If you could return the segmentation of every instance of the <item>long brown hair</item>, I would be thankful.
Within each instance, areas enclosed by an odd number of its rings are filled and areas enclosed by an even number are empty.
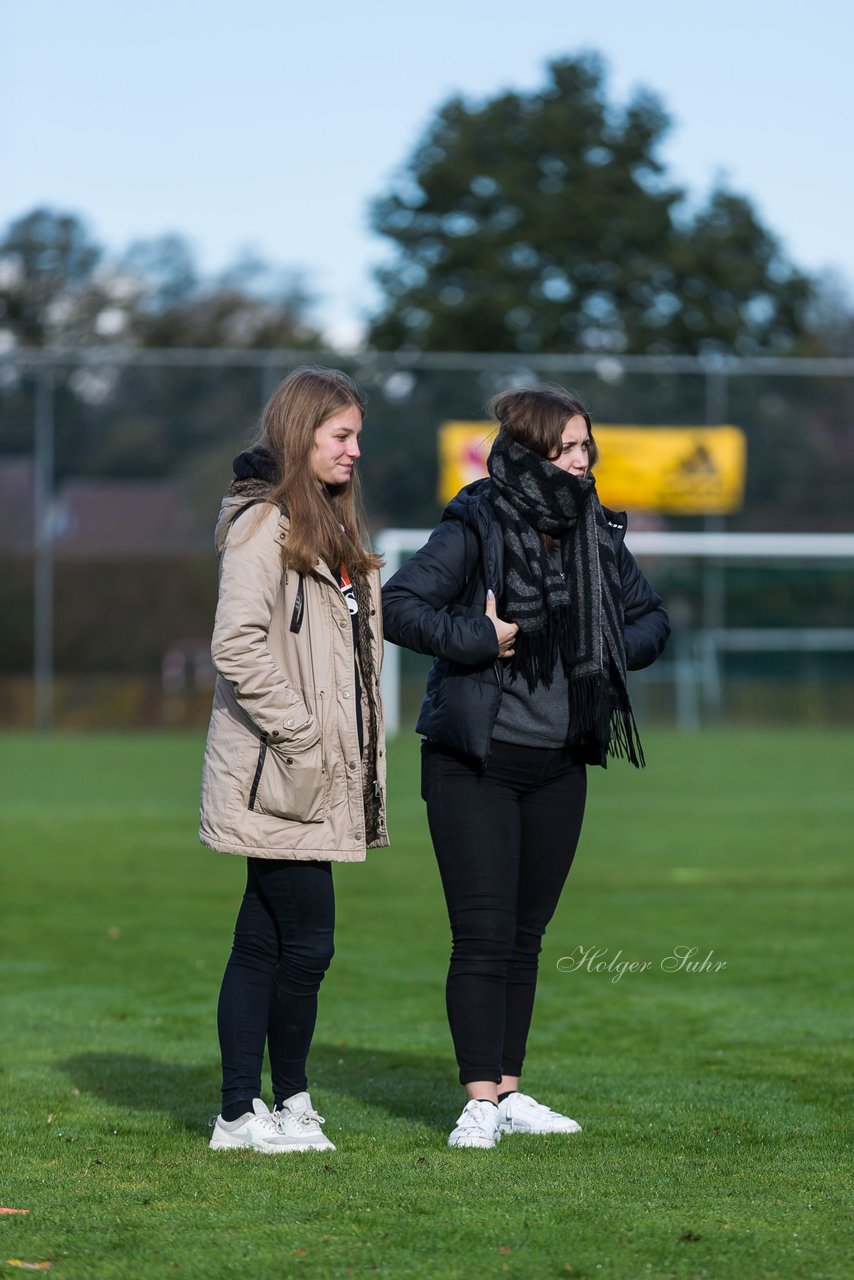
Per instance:
[[[552,384],[541,387],[510,390],[500,393],[491,400],[489,407],[504,432],[520,444],[548,459],[559,457],[562,444],[562,434],[569,418],[580,415],[585,421],[590,442],[588,453],[588,465],[591,469],[599,459],[599,452],[593,434],[590,416],[581,402],[561,387]]]
[[[341,371],[307,365],[290,373],[277,388],[263,410],[260,442],[274,455],[280,477],[269,500],[280,503],[288,511],[290,530],[283,552],[285,563],[303,573],[312,570],[319,556],[335,571],[345,563],[350,573],[364,574],[379,567],[382,560],[370,551],[356,467],[346,483],[333,487],[324,485],[315,474],[311,462],[316,430],[330,418],[353,405],[364,415],[366,401],[355,382]]]

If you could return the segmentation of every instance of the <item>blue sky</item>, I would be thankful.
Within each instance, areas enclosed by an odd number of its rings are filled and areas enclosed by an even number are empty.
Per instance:
[[[533,88],[549,57],[596,48],[609,62],[611,96],[622,101],[639,84],[657,90],[675,121],[663,154],[675,178],[701,198],[719,175],[750,196],[797,263],[808,270],[836,269],[849,286],[854,279],[854,180],[850,160],[854,89],[849,63],[854,40],[854,7],[849,0],[815,0],[808,6],[788,0],[524,0],[434,0],[430,6],[336,0],[303,5],[277,0],[0,0],[0,224],[40,203],[80,212],[108,248],[174,229],[193,240],[205,269],[217,269],[248,247],[280,265],[301,268],[320,299],[317,316],[341,343],[355,340],[374,297],[370,270],[388,251],[368,230],[368,204],[407,156],[437,106],[452,93],[481,98],[506,87]]]

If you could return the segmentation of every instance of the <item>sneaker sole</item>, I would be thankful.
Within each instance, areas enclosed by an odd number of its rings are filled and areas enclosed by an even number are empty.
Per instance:
[[[487,1139],[474,1139],[448,1140],[448,1146],[452,1148],[473,1149],[494,1149],[500,1140],[500,1133],[497,1133],[495,1139],[491,1141]]]
[[[466,1142],[449,1142],[448,1145],[451,1149],[469,1149],[492,1150],[496,1148],[498,1144],[497,1141],[491,1142],[476,1142],[468,1141]]]
[[[276,1148],[284,1150],[303,1152],[315,1151],[326,1152],[334,1152],[336,1149],[335,1145],[330,1142],[326,1142],[321,1144],[316,1143],[298,1144],[299,1143],[289,1144],[283,1148]]]
[[[574,1129],[532,1129],[520,1127],[515,1127],[509,1123],[504,1123],[499,1126],[501,1133],[507,1134],[511,1133],[522,1134],[529,1134],[533,1136],[544,1136],[557,1135],[568,1136],[582,1131],[581,1126]]]
[[[237,1143],[211,1140],[208,1145],[210,1150],[217,1151],[255,1151],[265,1154],[276,1154],[286,1149],[278,1146],[263,1146],[259,1144],[250,1142],[242,1143]]]
[[[292,1152],[324,1151],[328,1152],[336,1150],[334,1144],[329,1143],[324,1145],[312,1144],[290,1144],[262,1145],[254,1143],[233,1143],[213,1140],[208,1143],[210,1149],[216,1151],[226,1151],[253,1150],[263,1154],[284,1154]]]

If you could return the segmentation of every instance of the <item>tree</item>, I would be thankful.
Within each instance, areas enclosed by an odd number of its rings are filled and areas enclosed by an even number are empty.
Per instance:
[[[244,255],[211,280],[200,279],[190,246],[182,237],[168,236],[132,245],[119,264],[118,274],[134,280],[138,288],[131,329],[135,344],[152,347],[317,348],[321,343],[321,334],[309,320],[313,301],[298,271],[275,270],[255,255]]]
[[[39,208],[13,221],[0,242],[0,323],[15,345],[40,346],[86,340],[92,324],[92,281],[103,251],[91,238],[85,225],[76,215]]]
[[[119,255],[107,255],[75,214],[40,208],[16,220],[0,238],[0,352],[13,354],[17,347],[125,348],[162,347],[315,348],[321,335],[311,322],[311,299],[299,276],[244,255],[213,279],[201,276],[190,242],[175,234],[137,242]],[[257,369],[138,366],[107,360],[59,369],[55,379],[55,472],[59,481],[70,475],[156,478],[184,471],[194,494],[197,476],[207,468],[206,451],[212,450],[218,463],[230,459],[235,431],[246,430],[257,417],[262,387]],[[11,361],[0,372],[3,426],[0,453],[27,453],[32,448],[33,377]]]
[[[851,357],[854,353],[854,308],[849,287],[836,271],[828,269],[820,273],[815,283],[810,311],[810,325],[814,348],[809,354],[836,357]]]
[[[607,102],[603,62],[590,54],[551,62],[543,88],[531,93],[506,92],[478,106],[455,97],[442,106],[392,189],[372,206],[372,227],[396,247],[396,259],[377,273],[385,299],[371,326],[370,339],[378,348],[505,351],[697,352],[711,347],[745,352],[790,350],[803,337],[810,283],[789,264],[745,197],[718,188],[695,215],[686,214],[684,193],[668,179],[657,153],[670,121],[656,96],[640,91],[622,110]]]
[[[116,258],[109,258],[91,236],[83,220],[75,214],[39,208],[14,221],[0,240],[0,338],[4,347],[110,345],[156,347],[316,348],[322,337],[311,321],[312,299],[299,273],[274,269],[256,257],[243,256],[216,277],[206,280],[199,272],[190,242],[173,234],[136,242]]]

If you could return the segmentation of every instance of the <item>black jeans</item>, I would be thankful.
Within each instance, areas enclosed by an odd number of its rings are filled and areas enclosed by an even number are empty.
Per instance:
[[[264,1048],[268,1045],[275,1105],[307,1088],[306,1061],[316,1021],[318,989],[332,959],[335,910],[331,865],[327,862],[249,859],[246,889],[237,918],[232,951],[226,967],[219,998],[218,1023],[223,1075],[223,1112],[260,1096]]]
[[[542,935],[556,907],[576,850],[586,800],[586,769],[567,750],[526,747],[493,741],[486,771],[470,758],[426,742],[422,751],[422,789],[447,904],[453,941],[446,991],[448,1016],[462,1084],[480,1080],[499,1081],[502,1076],[521,1074],[533,1008]]]

